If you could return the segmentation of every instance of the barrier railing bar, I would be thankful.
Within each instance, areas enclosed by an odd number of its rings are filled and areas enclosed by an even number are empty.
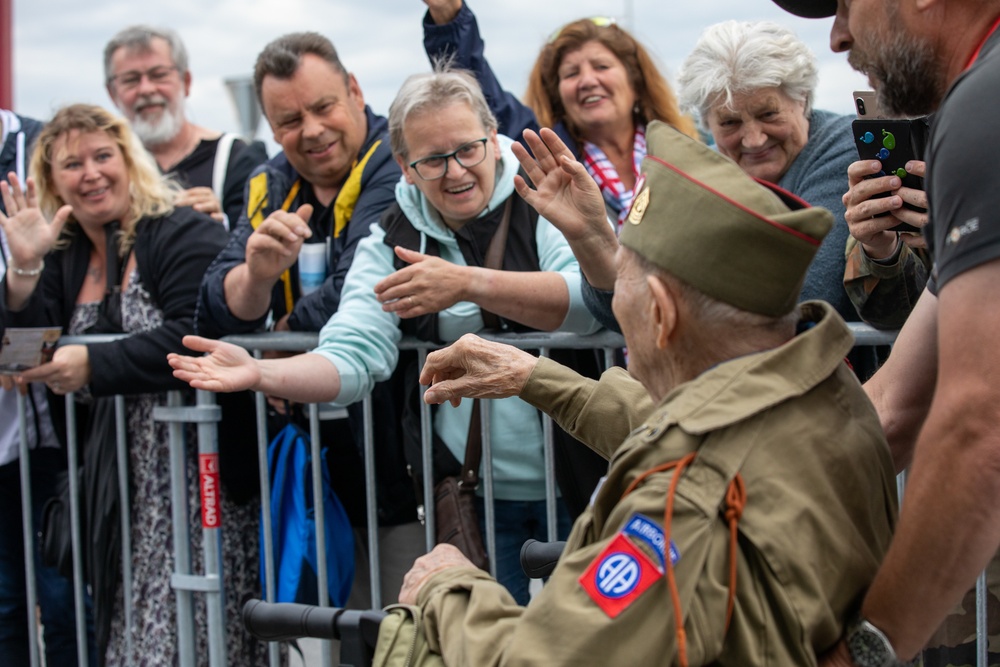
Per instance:
[[[174,550],[174,573],[181,575],[193,575],[190,547],[186,451],[182,430],[179,424],[171,423],[169,430],[171,494],[171,504]],[[195,667],[196,657],[194,636],[193,597],[192,591],[181,588],[172,580],[176,602],[178,635],[178,655],[180,667]],[[179,393],[171,390],[168,394],[168,407],[175,407],[179,406]]]
[[[25,590],[26,594],[29,637],[29,658],[31,667],[38,667],[40,659],[38,641],[38,625],[36,616],[37,600],[33,514],[29,451],[26,423],[26,397],[17,391],[17,405],[19,417],[19,453],[20,459],[19,468],[21,487],[22,533],[25,566],[26,586]]]
[[[261,516],[267,518],[261,522],[263,539],[265,596],[266,600],[272,603],[276,601],[276,573],[273,540],[273,528],[271,520],[271,498],[268,461],[267,456],[268,440],[266,410],[266,400],[263,393],[255,392],[254,396],[256,417],[258,464],[260,483]],[[280,648],[277,642],[268,642],[269,667],[280,667]],[[254,356],[258,358],[261,356],[259,351],[254,351]]]
[[[989,636],[987,626],[987,577],[986,570],[979,575],[976,584],[976,645],[977,667],[987,667],[989,663],[988,660],[988,648]]]
[[[497,574],[495,520],[495,494],[493,474],[491,431],[491,401],[481,399],[480,404],[482,451],[482,475],[481,480],[484,487],[484,521],[486,529],[486,544],[491,575],[496,578]]]
[[[540,413],[542,421],[543,435],[543,454],[545,481],[546,518],[546,540],[551,541],[558,540],[557,507],[554,445],[554,424],[552,419],[544,413]],[[541,347],[539,351],[539,357],[550,357],[550,350],[546,347]]]
[[[370,566],[369,572],[372,609],[382,609],[382,598],[380,568],[379,530],[376,505],[376,470],[373,424],[373,408],[370,395],[363,400],[364,450],[366,512],[368,548]]]
[[[423,490],[423,517],[425,529],[426,551],[432,550],[436,541],[436,520],[434,510],[435,505],[433,491],[434,482],[432,449],[432,418],[431,407],[423,399],[424,388],[420,390],[421,460],[424,481]],[[419,348],[418,353],[418,367],[422,369],[426,361],[427,352],[426,348]]]
[[[123,595],[123,607],[125,622],[125,635],[127,651],[126,664],[131,665],[134,648],[133,643],[134,616],[133,601],[133,585],[131,533],[130,493],[129,474],[130,467],[127,440],[125,401],[124,396],[116,395],[114,401],[116,432],[116,455],[120,511],[119,516],[121,536],[121,552]]]
[[[218,527],[206,527],[204,519],[202,523],[202,545],[204,578],[207,584],[215,584],[205,591],[205,597],[208,627],[209,664],[215,667],[224,667],[227,663],[227,633],[225,615],[221,535],[222,517],[222,493],[220,484],[216,484],[215,492],[216,508],[219,518]],[[205,414],[197,423],[199,466],[199,477],[201,477],[201,462],[204,457],[214,462],[215,483],[220,481],[218,465],[218,425],[221,420],[221,409],[216,405],[214,394],[203,390],[196,390],[196,410]],[[170,423],[170,429],[176,428],[183,433],[185,422]],[[205,480],[199,479],[199,485],[204,499],[206,490],[202,486]]]
[[[327,555],[325,536],[325,510],[323,502],[322,461],[320,454],[321,446],[321,437],[319,421],[319,405],[311,402],[308,406],[308,413],[310,432],[310,447],[313,502],[313,510],[315,519],[316,539],[318,601],[320,607],[330,607],[330,600],[328,588]],[[321,643],[327,648],[321,652],[321,663],[323,667],[332,667],[332,657],[329,640],[325,640]]]
[[[78,664],[82,667],[88,667],[88,643],[86,625],[82,545],[82,537],[80,531],[80,495],[78,469],[78,457],[75,401],[72,392],[64,397],[66,414],[68,482],[70,502],[72,561],[75,617]]]

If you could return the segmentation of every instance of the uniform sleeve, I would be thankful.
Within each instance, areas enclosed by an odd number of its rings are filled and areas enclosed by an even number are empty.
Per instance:
[[[874,261],[864,252],[860,243],[851,237],[848,241],[846,252],[847,261],[844,276],[844,286],[851,301],[863,321],[878,329],[894,330],[902,327],[924,289],[929,276],[930,260],[925,250],[914,250],[901,243],[894,261],[888,264]]]
[[[483,573],[457,569],[435,574],[420,592],[418,603],[423,608],[425,628],[431,648],[441,652],[446,664],[481,665],[674,665],[677,648],[674,604],[654,550],[621,535],[622,528],[637,513],[661,527],[671,473],[660,473],[614,507],[599,535],[593,535],[586,547],[569,547],[549,581],[527,607],[517,607],[502,588]],[[678,494],[672,520],[672,539],[679,557],[674,567],[687,640],[687,656],[690,665],[712,664],[721,653],[726,632],[725,615],[728,598],[728,531],[714,513],[709,517]],[[571,545],[595,530],[585,513],[574,528]]]
[[[357,255],[344,284],[341,307],[320,331],[319,346],[312,352],[325,357],[336,366],[341,380],[341,389],[336,399],[338,403],[346,405],[360,400],[370,393],[375,383],[388,379],[398,362],[399,316],[383,311],[374,293],[374,285],[393,272],[392,251],[382,240],[384,235],[380,227],[374,224],[372,235],[362,240],[358,245]]]
[[[499,125],[498,132],[519,141],[525,129],[538,130],[538,125],[534,113],[513,94],[503,88],[484,55],[485,44],[480,34],[476,17],[465,3],[452,21],[443,25],[436,25],[427,11],[423,21],[425,50],[430,61],[453,55],[455,66],[472,72],[480,83],[489,107],[496,117]]]
[[[372,224],[378,222],[382,214],[395,200],[395,187],[401,175],[398,166],[391,156],[387,140],[383,139],[373,160],[377,158],[377,162],[366,165],[371,175],[364,181],[349,223],[345,228],[342,242],[338,240],[339,251],[331,273],[320,288],[300,299],[295,305],[288,321],[290,328],[296,331],[319,331],[339,309],[346,278],[354,260],[356,250],[360,241],[369,235]]]
[[[540,358],[519,397],[549,415],[568,433],[607,458],[624,442],[629,433],[641,424],[653,409],[653,402],[643,386],[620,368],[614,368],[605,372],[598,381],[585,378],[574,371],[547,358]]]

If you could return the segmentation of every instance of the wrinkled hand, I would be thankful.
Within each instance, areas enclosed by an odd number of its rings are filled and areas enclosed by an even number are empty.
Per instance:
[[[77,391],[89,382],[91,374],[88,348],[84,345],[66,345],[56,349],[51,361],[23,372],[18,379],[18,383],[44,382],[57,396]]]
[[[533,158],[521,144],[515,142],[512,148],[522,167],[534,186],[534,190],[519,176],[515,176],[515,187],[519,195],[562,232],[568,241],[572,242],[597,234],[614,240],[614,233],[608,221],[604,202],[597,184],[553,130],[543,127],[539,133],[526,129],[523,135],[534,156]]]
[[[393,273],[375,285],[374,290],[384,312],[393,312],[405,319],[431,313],[438,313],[467,298],[467,289],[473,273],[469,267],[456,265],[440,258],[423,254],[398,246],[394,250],[398,257],[409,265]]]
[[[212,189],[208,187],[201,186],[187,189],[182,192],[175,201],[175,206],[189,206],[200,212],[210,215],[215,221],[222,222],[224,219],[224,214],[222,210],[221,203]]]
[[[845,216],[851,235],[861,243],[866,254],[875,259],[883,259],[892,255],[896,248],[897,236],[889,229],[904,222],[922,229],[927,224],[928,215],[904,207],[904,202],[927,209],[928,203],[925,191],[901,186],[901,180],[894,175],[865,179],[881,170],[881,162],[865,160],[852,163],[848,168],[849,190],[844,194]],[[911,160],[905,166],[908,173],[921,177],[926,176],[926,166],[923,161]],[[912,247],[925,247],[925,243],[919,234],[903,233],[899,238]],[[888,191],[891,196],[880,198],[873,196]],[[890,215],[876,218],[872,216],[888,211]]]
[[[281,274],[295,263],[302,245],[306,239],[311,237],[312,233],[308,226],[308,222],[312,215],[313,207],[307,204],[302,206],[294,213],[278,210],[269,215],[248,238],[246,246],[246,264],[251,279],[262,282],[277,280]]]
[[[216,392],[230,392],[253,389],[260,380],[260,372],[255,359],[245,349],[232,344],[195,336],[185,336],[182,341],[185,346],[194,351],[208,353],[208,356],[194,357],[171,353],[166,357],[175,377],[189,384],[194,388]]]
[[[438,25],[442,25],[453,20],[460,10],[462,5],[462,0],[423,0],[427,6],[433,21]]]
[[[857,667],[851,659],[843,640],[840,640],[832,650],[820,657],[819,663],[819,667]]]
[[[13,265],[21,269],[30,270],[40,266],[42,260],[55,243],[72,211],[72,207],[67,205],[60,208],[50,223],[44,216],[39,208],[34,179],[27,179],[26,189],[22,187],[15,173],[9,172],[7,181],[0,182],[0,192],[7,214],[0,213],[0,226],[6,235],[9,249]]]
[[[466,334],[451,346],[429,354],[419,379],[420,384],[429,386],[424,395],[424,400],[429,404],[439,404],[449,400],[453,406],[458,406],[462,397],[475,398],[504,398],[519,395],[539,359],[528,353],[508,345],[487,341],[472,334]]]
[[[405,575],[403,584],[399,594],[399,603],[412,605],[416,604],[419,593],[426,582],[433,574],[446,569],[455,568],[466,568],[479,569],[464,556],[458,548],[449,544],[439,544],[430,552],[417,559],[409,572]]]

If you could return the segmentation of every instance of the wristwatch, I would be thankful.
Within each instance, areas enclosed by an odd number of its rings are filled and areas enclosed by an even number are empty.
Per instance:
[[[845,641],[852,661],[859,667],[910,667],[917,664],[916,660],[904,662],[899,660],[887,636],[870,622],[859,616],[848,625]]]

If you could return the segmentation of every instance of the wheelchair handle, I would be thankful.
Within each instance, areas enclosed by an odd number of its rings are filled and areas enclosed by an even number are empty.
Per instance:
[[[523,570],[528,578],[537,579],[549,576],[554,569],[566,545],[565,541],[546,542],[530,539],[523,544],[520,553],[520,561]]]

